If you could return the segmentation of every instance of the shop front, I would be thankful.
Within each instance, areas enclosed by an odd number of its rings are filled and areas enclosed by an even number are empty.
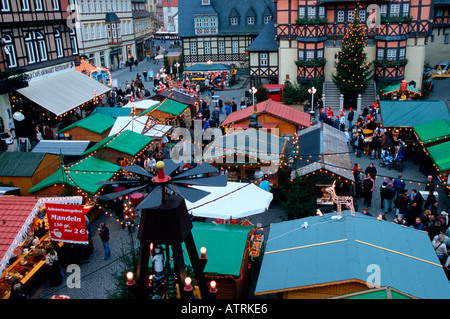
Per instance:
[[[43,198],[11,196],[0,196],[0,213],[2,217],[4,230],[0,234],[1,241],[0,248],[0,274],[0,299],[6,299],[10,297],[11,289],[14,284],[19,282],[26,288],[31,288],[35,283],[45,279],[48,270],[45,260],[45,255],[51,245],[57,251],[63,246],[68,232],[64,230],[59,231],[56,225],[52,224],[53,217],[49,218],[50,211],[49,206],[78,208],[77,212],[67,213],[72,217],[77,216],[79,229],[84,229],[84,236],[81,241],[73,238],[68,242],[87,244],[85,213],[90,209],[82,204],[83,200],[81,196]],[[66,230],[72,227],[64,222]]]

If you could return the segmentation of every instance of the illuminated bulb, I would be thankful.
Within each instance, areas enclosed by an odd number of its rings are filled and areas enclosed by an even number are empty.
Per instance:
[[[206,253],[207,249],[205,247],[201,247],[200,249],[201,257],[199,258],[204,259],[208,258],[207,257]]]
[[[126,284],[127,286],[131,286],[135,284],[134,279],[133,281],[134,275],[132,272],[128,272],[126,275],[127,279],[127,283]]]

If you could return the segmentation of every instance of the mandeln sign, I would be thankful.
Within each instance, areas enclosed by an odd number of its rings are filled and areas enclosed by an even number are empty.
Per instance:
[[[57,241],[84,244],[88,243],[86,224],[83,205],[62,204],[54,203],[47,203],[46,205],[47,217],[49,225],[51,239]]]

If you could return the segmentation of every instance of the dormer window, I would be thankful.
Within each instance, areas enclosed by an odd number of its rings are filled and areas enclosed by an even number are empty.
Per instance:
[[[218,17],[215,15],[212,16],[210,15],[206,16],[196,16],[194,20],[195,32],[197,35],[210,34],[217,34],[218,32]]]
[[[247,24],[250,25],[254,25],[255,23],[255,18],[251,16],[247,17]]]
[[[237,17],[233,17],[231,18],[230,19],[230,25],[238,25],[238,21],[239,22]]]
[[[210,5],[210,0],[202,0],[202,5]]]

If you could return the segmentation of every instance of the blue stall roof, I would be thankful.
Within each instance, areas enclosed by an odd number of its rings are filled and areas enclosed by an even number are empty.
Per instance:
[[[334,213],[273,224],[270,231],[255,292],[256,295],[296,290],[346,281],[366,283],[374,270],[371,266],[376,265],[381,271],[380,286],[388,286],[418,298],[429,299],[439,299],[450,298],[450,285],[430,241],[427,233],[417,230],[357,213],[352,217],[349,211],[343,211],[341,219],[333,219]],[[301,227],[306,221],[308,228]]]

